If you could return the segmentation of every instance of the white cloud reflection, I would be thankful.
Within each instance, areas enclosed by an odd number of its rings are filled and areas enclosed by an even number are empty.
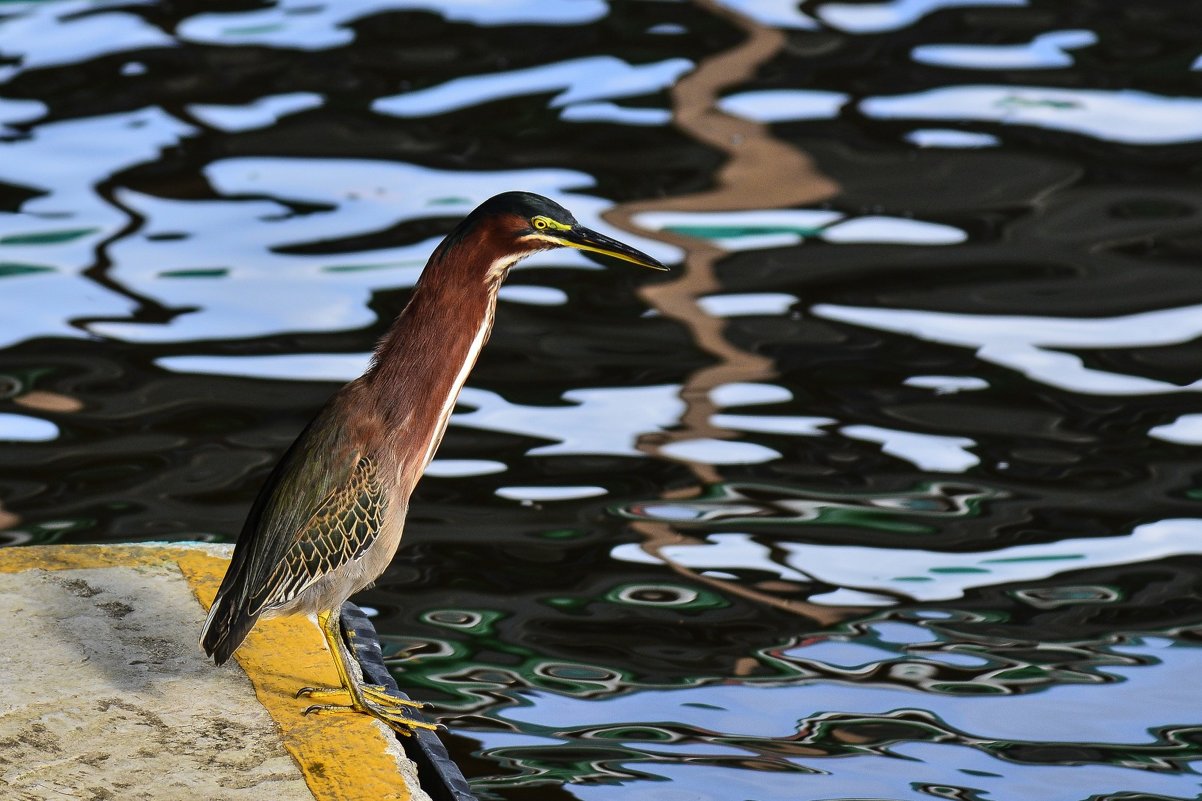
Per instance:
[[[818,6],[817,14],[820,19],[831,26],[852,34],[872,34],[905,28],[927,15],[944,8],[965,7],[1020,6],[1026,5],[1026,0],[889,0],[885,2],[853,3],[831,2]]]
[[[718,0],[719,5],[724,6],[753,19],[761,25],[789,29],[812,30],[819,27],[815,20],[800,10],[798,0]]]
[[[601,18],[608,12],[608,4],[602,0],[542,0],[534,4],[526,0],[342,0],[316,4],[308,0],[280,0],[267,8],[196,14],[180,22],[175,31],[180,39],[221,46],[242,46],[255,44],[287,49],[316,50],[345,46],[354,40],[353,22],[362,18],[393,11],[430,11],[450,21],[484,25],[534,24],[547,26],[584,24]]]
[[[1030,86],[992,85],[958,85],[932,89],[910,94],[867,98],[860,103],[860,110],[869,117],[961,121],[971,120],[1060,130],[1102,140],[1137,145],[1164,145],[1202,140],[1202,98],[1165,96],[1132,90],[1070,89]]]
[[[93,186],[97,176],[105,176],[157,158],[162,149],[174,145],[195,130],[158,109],[142,109],[123,113],[40,124],[29,136],[4,143],[4,180],[10,184],[28,187],[44,193],[23,202],[20,213],[0,213],[0,238],[4,262],[21,268],[0,278],[0,347],[43,336],[85,337],[85,331],[68,323],[76,318],[128,316],[137,304],[82,275],[93,265],[101,243],[129,224],[129,216],[102,197]]]
[[[55,439],[59,436],[59,429],[55,424],[47,420],[13,413],[0,413],[0,441],[14,441],[37,442],[49,441]]]
[[[1202,445],[1202,414],[1184,414],[1170,423],[1154,427],[1148,431],[1148,435],[1157,439],[1178,444],[1197,445]]]
[[[1202,379],[1183,386],[1159,380],[1088,368],[1079,356],[1057,350],[1061,348],[1089,349],[1162,346],[1192,341],[1202,335],[1202,306],[1191,306],[1112,317],[1088,319],[1006,315],[965,314],[911,310],[853,307],[819,303],[810,310],[815,316],[932,341],[974,349],[979,359],[1017,371],[1034,381],[1060,389],[1092,395],[1150,395],[1202,390]]]
[[[0,21],[0,56],[19,59],[21,70],[80,64],[88,60],[111,54],[156,47],[175,47],[174,38],[136,14],[97,8],[101,3],[71,0],[67,2],[6,4],[6,14]],[[127,5],[140,4],[135,0]]]
[[[266,127],[273,124],[283,117],[306,110],[319,107],[323,101],[323,96],[310,92],[295,92],[262,97],[250,103],[237,105],[191,104],[186,107],[189,113],[207,125],[227,132],[237,132]]]
[[[962,472],[980,463],[980,459],[969,451],[977,443],[969,438],[903,431],[868,425],[848,425],[840,429],[841,435],[854,439],[882,444],[882,452],[907,461],[924,471]]]
[[[520,188],[551,196],[569,208],[583,224],[619,238],[669,263],[678,256],[675,248],[613,229],[599,217],[612,203],[577,191],[592,185],[592,177],[572,170],[546,169],[482,172],[443,171],[397,162],[356,159],[239,158],[217,161],[204,168],[207,179],[221,198],[171,200],[125,190],[118,195],[122,203],[148,221],[147,227],[110,245],[113,265],[108,274],[125,286],[170,308],[193,308],[166,323],[112,322],[93,324],[94,333],[136,342],[171,342],[258,337],[292,331],[329,331],[361,328],[376,321],[368,303],[374,291],[413,286],[440,237],[374,251],[358,248],[345,255],[288,252],[304,246],[387,230],[408,221],[435,218],[461,218],[494,193]],[[541,254],[526,262],[597,268],[595,263],[578,251],[565,249]],[[314,209],[296,214],[287,203],[310,203]]]
[[[373,102],[372,109],[379,113],[402,117],[421,117],[445,113],[511,97],[556,92],[549,105],[553,108],[653,93],[667,88],[694,65],[686,59],[678,58],[641,65],[632,65],[613,56],[592,56],[514,70],[459,78],[428,88],[379,99]]]
[[[616,387],[572,389],[561,396],[571,405],[533,407],[511,403],[495,393],[470,387],[465,388],[460,397],[460,406],[473,407],[471,411],[454,414],[451,419],[454,425],[551,440],[551,444],[536,446],[528,451],[528,455],[583,454],[645,456],[634,447],[640,435],[675,424],[684,410],[677,384],[642,387]]]
[[[859,591],[856,603],[867,603],[874,597],[878,605],[892,605],[897,602],[885,595],[869,596],[874,591],[885,591],[920,601],[942,601],[960,598],[968,589],[1017,582],[1043,580],[1061,572],[1146,562],[1175,555],[1202,554],[1202,519],[1170,519],[1137,526],[1127,537],[1074,538],[1060,542],[1021,545],[984,552],[950,553],[914,549],[821,544],[791,541],[734,532],[705,535],[704,544],[669,545],[660,551],[663,557],[648,553],[637,543],[626,543],[612,548],[611,555],[615,560],[644,564],[661,564],[665,559],[692,569],[749,570],[767,572],[785,580],[807,582],[812,579],[841,588]],[[821,595],[809,598],[816,603],[828,602]]]
[[[1097,35],[1088,30],[1064,30],[1044,33],[1027,43],[1011,45],[973,45],[930,44],[917,47],[912,51],[912,58],[917,62],[947,67],[970,69],[1048,69],[1072,66],[1074,58],[1064,51],[1090,46],[1097,42]]]

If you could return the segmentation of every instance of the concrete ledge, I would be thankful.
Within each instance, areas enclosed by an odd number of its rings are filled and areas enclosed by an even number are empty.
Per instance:
[[[196,641],[206,612],[228,562],[229,546],[157,545],[55,546],[0,549],[0,797],[22,799],[210,799],[214,801],[429,800],[393,731],[368,716],[350,713],[301,714],[310,701],[292,698],[295,691],[305,685],[337,685],[337,675],[316,624],[307,618],[283,618],[260,622],[236,655],[237,660],[217,669],[203,657]]]

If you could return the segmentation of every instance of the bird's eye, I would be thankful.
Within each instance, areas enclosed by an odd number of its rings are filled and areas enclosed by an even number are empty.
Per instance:
[[[537,217],[532,220],[534,228],[541,230],[548,228],[548,222],[545,218]]]

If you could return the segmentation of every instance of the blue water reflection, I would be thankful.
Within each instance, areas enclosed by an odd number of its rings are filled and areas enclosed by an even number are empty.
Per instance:
[[[611,764],[611,769],[672,780],[672,788],[699,798],[729,798],[730,787],[743,787],[752,798],[835,797],[921,797],[898,792],[907,782],[949,786],[966,785],[1006,793],[1039,793],[1025,797],[1079,798],[1121,790],[1184,797],[1197,793],[1202,781],[1192,772],[1174,776],[1096,764],[1087,755],[1091,746],[1157,747],[1148,734],[1190,704],[1187,675],[1197,660],[1196,648],[1167,649],[1160,643],[1149,648],[1129,647],[1126,652],[1151,656],[1156,669],[1110,667],[1108,673],[1128,672],[1124,683],[1060,686],[1037,694],[1013,697],[916,696],[879,686],[793,683],[789,688],[710,687],[662,692],[644,691],[601,702],[540,695],[506,711],[502,718],[548,733],[551,746],[555,731],[599,730],[618,720],[629,733],[667,731],[694,732],[694,743],[660,743],[641,738],[621,743],[640,757]],[[949,735],[946,743],[898,740],[879,753],[915,760],[892,764],[871,755],[875,748],[856,748],[857,738],[842,738],[849,752],[839,761],[814,759],[823,744],[820,721],[837,709],[841,717],[900,721],[918,703],[935,726]],[[1028,763],[1010,757],[1004,743],[1080,744],[1076,766]],[[759,744],[785,759],[772,773],[759,776],[739,765],[740,757],[757,753]],[[659,787],[623,782],[609,790],[580,788],[589,797],[608,797],[617,792],[658,798]],[[537,741],[488,736],[484,742],[518,758],[521,748],[536,745]],[[1104,705],[1123,722],[1116,726],[1080,711]],[[767,744],[796,742],[796,758]],[[966,772],[993,780],[983,785],[965,779]],[[701,768],[703,763],[720,763],[729,757],[730,766]],[[883,783],[872,792],[870,781]],[[597,733],[577,745],[596,740]]]
[[[911,56],[918,62],[942,66],[972,69],[1048,69],[1071,66],[1074,62],[1068,51],[1097,44],[1097,36],[1090,30],[1066,30],[1043,34],[1024,44],[991,46],[924,45],[914,49]]]
[[[283,0],[263,9],[197,13],[181,21],[176,30],[179,39],[222,46],[264,45],[273,47],[312,50],[343,46],[353,43],[355,36],[349,24],[357,20],[392,11],[428,11],[445,17],[449,21],[488,26],[527,24],[554,26],[587,24],[604,16],[609,5],[602,0],[543,0],[535,4],[524,0],[492,0],[484,4],[476,0],[343,0],[326,3],[311,3],[304,0]]]
[[[1017,371],[1035,382],[1078,393],[1112,396],[1150,395],[1202,390],[1202,378],[1187,385],[1087,367],[1082,357],[1064,351],[1071,349],[1140,348],[1188,343],[1202,336],[1202,306],[1194,305],[1150,311],[1128,315],[1084,319],[1001,315],[995,316],[941,313],[928,311],[912,312],[902,309],[864,309],[823,305],[811,309],[818,316],[916,336],[933,341],[973,348],[976,357]]]
[[[704,543],[663,547],[654,557],[632,543],[615,547],[612,556],[621,561],[655,563],[658,559],[695,569],[745,569],[771,573],[782,579],[806,581],[814,578],[832,586],[876,591],[887,589],[914,600],[944,600],[959,597],[968,589],[979,585],[1042,579],[1063,571],[1153,560],[1170,556],[1202,553],[1202,519],[1160,521],[1137,527],[1128,537],[1078,538],[1063,542],[1016,546],[980,553],[951,553],[893,548],[884,553],[857,546],[768,541],[744,533],[716,533],[705,536]],[[663,514],[661,506],[645,509],[648,516]],[[881,603],[862,596],[854,603]],[[840,603],[850,603],[845,592],[840,594]],[[666,517],[682,522],[680,513]]]
[[[633,66],[613,57],[590,57],[506,73],[458,79],[437,87],[376,100],[372,107],[376,112],[403,117],[431,116],[516,96],[557,92],[550,102],[550,107],[566,107],[565,111],[575,105],[658,92],[670,86],[694,65],[683,59],[673,59],[655,64]]]
[[[154,222],[138,235],[124,239],[110,250],[117,265],[111,274],[126,287],[169,306],[195,309],[162,324],[96,323],[90,329],[97,334],[131,341],[154,342],[247,338],[293,331],[324,331],[361,328],[376,321],[367,303],[375,289],[412,287],[440,237],[430,237],[406,246],[360,251],[352,255],[304,255],[294,252],[307,246],[387,230],[401,223],[431,218],[461,217],[486,198],[516,186],[565,199],[583,223],[598,230],[613,230],[598,217],[605,203],[573,191],[592,182],[586,175],[566,170],[538,170],[473,173],[425,169],[418,166],[361,160],[326,161],[259,158],[213,162],[204,168],[209,184],[223,197],[269,196],[278,200],[167,200],[125,192],[118,196],[132,213]],[[543,263],[594,265],[575,251],[545,256],[526,265]],[[646,251],[671,262],[675,250],[656,241],[639,242]],[[297,214],[287,203],[313,204],[319,209]]]

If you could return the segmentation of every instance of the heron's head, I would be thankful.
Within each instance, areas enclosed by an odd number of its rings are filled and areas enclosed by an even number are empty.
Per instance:
[[[547,198],[533,193],[514,191],[496,195],[478,206],[448,237],[443,247],[453,246],[462,252],[479,254],[475,260],[486,266],[489,277],[498,280],[517,261],[537,251],[567,247],[611,257],[656,270],[668,270],[659,261],[636,249],[581,225],[567,209]]]

